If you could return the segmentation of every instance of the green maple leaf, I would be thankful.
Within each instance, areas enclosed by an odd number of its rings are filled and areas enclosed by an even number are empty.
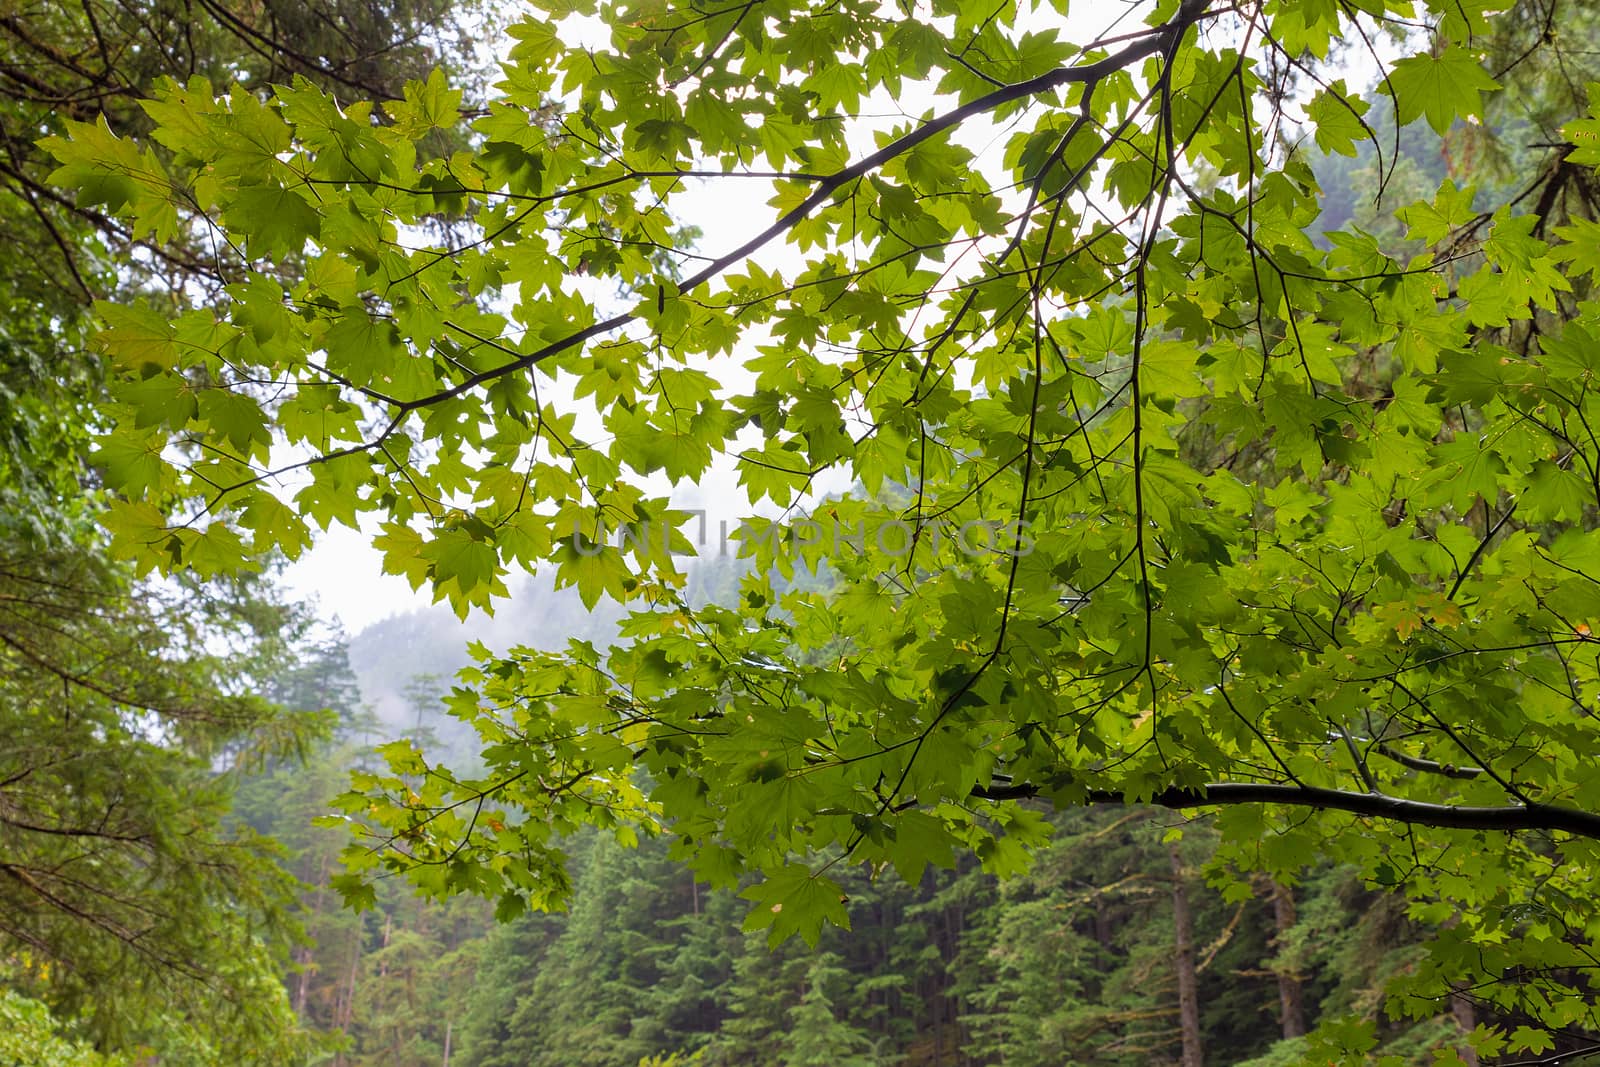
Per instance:
[[[912,810],[904,813],[894,820],[894,837],[888,852],[897,872],[908,885],[918,885],[928,864],[948,869],[954,866],[955,861],[950,834],[940,821],[924,812]]]
[[[86,206],[100,205],[113,212],[138,203],[149,191],[163,187],[165,183],[153,156],[141,152],[136,140],[116,137],[102,115],[96,123],[66,122],[67,137],[49,137],[42,143],[62,164],[48,179],[50,183],[77,190],[78,203]]]
[[[463,530],[452,529],[443,531],[422,549],[421,555],[433,561],[435,579],[442,586],[448,586],[452,583],[464,594],[491,581],[495,572],[497,557],[492,547]]]
[[[1372,137],[1371,132],[1362,119],[1371,106],[1366,100],[1349,93],[1342,79],[1332,83],[1328,88],[1318,92],[1307,108],[1307,114],[1316,128],[1315,137],[1318,147],[1327,152],[1353,157],[1357,155],[1356,142]]]
[[[242,457],[265,456],[271,444],[271,437],[265,414],[258,403],[247,394],[224,388],[201,391],[197,404],[199,416],[209,423],[211,434],[227,442]]]
[[[300,253],[308,239],[315,239],[321,234],[321,215],[303,198],[292,190],[276,184],[242,185],[228,207],[227,222],[234,231],[244,236],[245,244],[252,256],[269,257]]]
[[[239,572],[247,558],[244,546],[235,529],[223,523],[212,523],[204,531],[185,546],[184,562],[203,577]]]
[[[1410,56],[1396,62],[1389,74],[1387,85],[1394,98],[1400,123],[1405,124],[1425,115],[1433,129],[1440,134],[1446,133],[1458,117],[1482,116],[1482,93],[1500,88],[1500,84],[1491,77],[1474,54],[1461,45],[1450,45],[1437,55],[1427,54]]]
[[[159,441],[155,438],[114,433],[100,438],[93,459],[104,472],[109,485],[132,497],[153,493],[169,481],[171,468],[162,457]]]
[[[328,883],[340,894],[345,906],[358,914],[376,908],[378,903],[376,888],[360,874],[347,872],[334,875]]]
[[[620,552],[613,546],[594,543],[576,533],[569,538],[562,539],[552,558],[557,562],[556,582],[558,586],[576,586],[584,605],[591,609],[607,594],[620,603],[626,599],[630,572]]]
[[[1140,357],[1140,387],[1149,395],[1180,399],[1199,395],[1206,390],[1196,370],[1199,350],[1193,345],[1172,341],[1159,341],[1146,347]]]
[[[1409,226],[1409,235],[1431,244],[1441,241],[1457,228],[1472,221],[1476,214],[1472,208],[1476,187],[1459,188],[1453,180],[1445,179],[1433,203],[1421,202],[1401,208],[1396,215]]]
[[[1537,1055],[1555,1047],[1555,1040],[1547,1029],[1524,1026],[1520,1026],[1509,1036],[1509,1044],[1512,1051],[1527,1051]]]
[[[817,945],[825,922],[849,930],[849,918],[843,891],[837,883],[824,876],[816,875],[803,865],[791,863],[772,873],[763,881],[742,891],[741,896],[756,903],[742,925],[746,931],[768,929],[768,943],[774,948],[797,933],[811,948]]]
[[[404,88],[404,104],[393,105],[402,129],[412,138],[433,129],[448,129],[457,125],[463,91],[450,89],[443,70],[436,67],[429,74],[426,80],[409,82]]]
[[[95,306],[96,314],[105,327],[96,335],[96,342],[121,366],[139,371],[147,364],[162,368],[171,368],[179,362],[179,351],[171,321],[142,302],[125,305],[99,301]]]
[[[280,550],[291,560],[297,559],[311,543],[309,527],[295,512],[270,492],[258,490],[251,495],[240,516],[240,525],[255,532],[254,553],[265,554],[270,547]]]
[[[198,406],[195,395],[187,379],[177,374],[155,373],[142,378],[117,382],[112,385],[112,393],[121,401],[133,408],[135,428],[143,429],[155,426],[183,427],[198,413]]]
[[[1600,277],[1600,223],[1574,216],[1567,225],[1555,227],[1555,233],[1565,241],[1551,250],[1551,257],[1559,262],[1567,262],[1572,273],[1587,273],[1594,277]]]

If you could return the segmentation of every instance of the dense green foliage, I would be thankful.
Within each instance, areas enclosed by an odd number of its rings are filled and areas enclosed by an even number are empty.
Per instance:
[[[298,1028],[276,979],[277,954],[293,927],[285,914],[292,888],[263,841],[225,829],[231,775],[266,756],[294,750],[317,731],[316,722],[285,714],[250,692],[275,665],[284,613],[246,595],[196,610],[193,588],[175,595],[131,585],[115,566],[97,565],[92,552],[37,554],[0,563],[0,659],[6,683],[0,691],[0,872],[0,978],[85,1024],[106,1047],[126,1049],[154,1041],[173,1063],[208,1063],[217,1055],[242,1063],[285,1044]]]
[[[59,1033],[59,1026],[41,1003],[29,1000],[10,990],[0,991],[0,1062],[11,1064],[47,1064],[51,1067],[121,1067],[121,1060],[100,1055],[84,1043]]]
[[[54,164],[36,142],[77,118],[130,134],[151,128],[139,101],[158,76],[199,71],[259,84],[291,72],[375,94],[431,69],[449,29],[440,4],[89,0],[71,4],[23,1],[0,9],[0,233],[8,252],[0,264],[0,621],[0,1064],[43,1064],[279,1064],[303,1058],[317,1043],[296,1018],[279,977],[294,929],[292,880],[276,861],[274,845],[229,819],[231,786],[262,762],[300,754],[323,731],[319,715],[287,714],[261,695],[267,680],[284,668],[306,620],[273,591],[268,560],[214,581],[193,573],[158,583],[107,551],[107,537],[92,523],[105,487],[87,459],[108,386],[100,356],[87,348],[89,300],[144,291],[173,301],[214,291],[227,274],[203,242],[160,241],[47,183]]]
[[[152,241],[146,228],[126,226],[91,203],[76,202],[46,180],[53,167],[36,143],[43,132],[58,132],[65,121],[100,122],[119,132],[146,132],[151,122],[139,103],[159,78],[200,76],[255,87],[301,75],[325,87],[378,99],[399,98],[406,80],[427,75],[446,51],[458,54],[468,43],[467,25],[482,19],[476,4],[435,0],[268,0],[249,4],[228,0],[83,0],[79,3],[15,0],[0,17],[0,234],[9,246],[33,252],[0,263],[0,280],[31,302],[78,304],[104,294],[113,286],[141,282],[160,289],[184,285],[216,286],[230,279],[229,265],[213,256],[206,242]],[[110,258],[102,242],[122,253],[131,243],[139,252]],[[63,377],[60,365],[52,365],[52,377]]]
[[[1265,884],[1325,886],[1305,909],[1326,918],[1341,892],[1374,893],[1416,925],[1415,951],[1383,974],[1387,1009],[1437,1019],[1451,1002],[1486,1019],[1466,1057],[1572,1047],[1596,1031],[1600,782],[1594,771],[1600,691],[1600,474],[1596,184],[1600,122],[1584,90],[1592,14],[1568,4],[1158,0],[1108,35],[1069,43],[1062,4],[548,1],[518,21],[497,96],[472,116],[439,70],[380,105],[301,75],[266,92],[184,76],[157,85],[140,128],[73,120],[42,142],[76,203],[158,250],[205,248],[212,288],[97,305],[112,394],[95,447],[113,550],[139,569],[215,578],[303,552],[317,527],[375,522],[386,567],[463,612],[493,603],[512,568],[544,566],[585,600],[626,604],[617,648],[487,649],[448,700],[482,751],[452,772],[416,736],[387,744],[339,803],[357,837],[332,883],[357,908],[383,908],[395,873],[430,895],[491,897],[501,918],[571,905],[567,923],[530,927],[571,979],[533,994],[583,1005],[586,1025],[548,1036],[566,1054],[632,1058],[610,985],[651,964],[645,946],[599,939],[612,898],[574,895],[574,841],[597,878],[629,861],[593,831],[684,866],[676,884],[739,893],[748,930],[820,945],[896,878],[920,891],[937,869],[1021,876],[1056,837],[1096,833],[1096,804],[1195,812],[1193,836],[1215,835],[1208,876],[1237,907]],[[793,1028],[785,1063],[864,1060],[887,1030],[838,1002],[846,941],[835,956],[747,963],[741,978],[788,985],[797,1000],[746,993],[726,999],[734,1041]],[[1061,1017],[976,959],[961,968],[973,1041],[1007,1062],[1078,1026],[1072,1010],[1144,1011],[1136,975],[1051,958],[1036,966],[1088,991]],[[691,600],[673,551],[687,546],[666,485],[722,473],[776,517],[746,523],[740,548],[757,564],[731,602]],[[1139,862],[1169,864],[1173,938],[1126,947],[1173,954],[1183,1062],[1201,1062],[1193,914],[1223,905],[1186,890],[1184,854],[1155,848]],[[701,251],[680,212],[704,183],[770,196],[764,221]],[[1378,187],[1324,224],[1316,155],[1350,156]],[[1321,1034],[1283,1057],[1363,1062],[1376,1037],[1327,1013]],[[1455,1058],[1460,1025],[1411,1032],[1386,1056]],[[1450,176],[1396,164],[1418,121],[1438,135]],[[446,955],[417,928],[383,943],[395,975]],[[999,944],[1035,944],[1026,910],[985,913]],[[1376,65],[1392,116],[1346,82],[1354,61]],[[403,1035],[374,1021],[375,1044],[398,1056]],[[853,486],[838,498],[812,492],[824,477]],[[827,581],[793,582],[826,558]]]

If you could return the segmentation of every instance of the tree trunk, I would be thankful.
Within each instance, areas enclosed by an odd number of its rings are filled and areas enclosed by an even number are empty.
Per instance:
[[[334,1015],[334,1030],[347,1031],[353,1017],[353,1011],[361,953],[361,935],[358,930],[352,941],[351,957],[347,978],[347,985],[341,998],[336,988]],[[335,1054],[334,1067],[343,1067],[346,1061],[342,1050]]]
[[[1450,1001],[1451,1012],[1457,1026],[1464,1038],[1473,1033],[1477,1025],[1475,1006],[1465,993],[1469,985],[1465,982],[1454,985]],[[1476,1050],[1464,1040],[1457,1050],[1458,1056],[1467,1067],[1480,1067],[1480,1061]],[[1453,928],[1459,924],[1461,917],[1458,911],[1445,924],[1446,929]]]
[[[305,1020],[311,977],[311,966],[314,950],[313,946],[301,946],[295,950],[295,958],[299,966],[292,1008],[298,1019]],[[324,850],[320,856],[319,868],[315,883],[317,887],[310,910],[313,915],[323,915],[324,891],[329,875],[329,856]]]
[[[1470,1035],[1477,1027],[1475,1005],[1459,990],[1451,996],[1452,1014],[1463,1036]],[[1467,1067],[1480,1067],[1480,1061],[1476,1050],[1464,1041],[1457,1049],[1458,1056]]]
[[[443,1048],[442,1067],[450,1067],[452,1036],[452,1022],[447,1019],[446,1029],[444,1037]]]
[[[1303,999],[1303,982],[1291,968],[1281,964],[1275,968],[1279,990],[1282,1036],[1287,1039],[1305,1036],[1306,1028]],[[1273,881],[1270,885],[1273,907],[1275,930],[1274,946],[1281,954],[1288,933],[1297,922],[1296,905],[1293,890]]]
[[[1111,949],[1113,933],[1109,911],[1103,897],[1096,895],[1094,902],[1094,911],[1093,922],[1095,938],[1100,947],[1107,950]]]
[[[1179,1014],[1182,1042],[1182,1067],[1203,1067],[1203,1056],[1192,923],[1182,858],[1178,845],[1175,841],[1171,846],[1173,916],[1175,933],[1175,967],[1179,1000]]]
[[[300,946],[295,949],[292,957],[297,967],[295,989],[292,1004],[292,1010],[298,1018],[304,1020],[306,1012],[310,981],[311,948],[307,946]]]

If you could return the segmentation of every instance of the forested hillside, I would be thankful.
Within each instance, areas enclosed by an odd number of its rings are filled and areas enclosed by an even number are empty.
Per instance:
[[[852,931],[827,935],[815,950],[790,945],[773,953],[762,935],[737,933],[744,902],[690,884],[659,842],[626,851],[606,842],[574,851],[575,903],[570,917],[523,919],[489,939],[474,995],[482,997],[463,1036],[463,1062],[486,1065],[626,1064],[659,1049],[704,1049],[707,1064],[863,1065],[896,1064],[1137,1065],[1178,1061],[1184,1041],[1175,958],[1178,915],[1183,915],[1200,1016],[1194,1037],[1206,1063],[1263,1065],[1302,1062],[1308,1045],[1282,1039],[1320,1021],[1371,1022],[1387,976],[1416,959],[1404,906],[1361,888],[1351,872],[1319,871],[1294,892],[1241,882],[1229,901],[1205,888],[1201,867],[1211,853],[1204,832],[1163,844],[1167,824],[1141,815],[1063,818],[1033,873],[1002,883],[964,863],[954,873],[931,870],[911,886],[854,872],[839,879],[852,904]],[[1415,1016],[1374,1030],[1375,1052],[1412,1059],[1426,1049],[1460,1040],[1455,1016],[1434,1003],[1413,1005]],[[1174,893],[1186,896],[1190,910],[1175,913]],[[1292,916],[1280,929],[1274,907]]]
[[[1262,1066],[1302,1062],[1319,1023],[1370,1033],[1375,1052],[1410,1062],[1430,1048],[1457,1043],[1477,1024],[1470,1002],[1405,1001],[1391,1017],[1381,1011],[1387,979],[1418,962],[1420,927],[1414,907],[1344,868],[1315,868],[1292,888],[1214,862],[1215,836],[1205,824],[1144,812],[1072,812],[1046,816],[1050,839],[1029,869],[1000,880],[970,860],[895,874],[848,867],[839,880],[852,905],[852,930],[830,932],[815,948],[740,931],[749,904],[735,892],[714,889],[686,870],[664,838],[645,838],[633,849],[588,831],[564,843],[573,877],[570,912],[527,915],[500,926],[487,906],[458,899],[445,906],[427,903],[392,882],[380,883],[373,910],[353,915],[329,887],[346,834],[314,823],[346,783],[346,771],[372,766],[375,756],[354,738],[375,728],[360,717],[358,687],[337,643],[328,645],[271,692],[277,700],[341,708],[339,737],[303,764],[290,763],[242,785],[236,804],[240,816],[284,844],[292,871],[309,887],[301,896],[312,944],[297,950],[285,980],[293,1006],[308,1025],[348,1037],[332,1061],[350,1067],[426,1067],[443,1062],[470,1067],[631,1067],[650,1056],[699,1053],[706,1065],[1101,1065],[1118,1067],[1178,1061],[1183,1041],[1178,968],[1180,927],[1195,985],[1196,1038],[1208,1064]],[[436,700],[414,710],[418,734],[437,739],[451,722]],[[361,635],[393,633],[393,622]]]

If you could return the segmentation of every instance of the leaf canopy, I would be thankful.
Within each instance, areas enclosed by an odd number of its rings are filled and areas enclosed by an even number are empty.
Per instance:
[[[1473,44],[1503,20],[1485,3],[1154,3],[1141,26],[1071,43],[1049,7],[778,0],[716,7],[542,2],[516,27],[499,94],[469,125],[472,150],[439,154],[428,131],[455,123],[457,100],[439,79],[414,85],[385,118],[298,81],[268,99],[168,83],[151,106],[161,158],[88,125],[48,142],[66,181],[149,233],[208,226],[242,278],[223,302],[173,316],[109,309],[99,343],[125,376],[102,452],[118,546],[146,566],[218,568],[305,546],[308,527],[380,519],[386,567],[463,611],[491,605],[509,568],[546,564],[585,596],[631,604],[620,647],[487,656],[452,699],[485,740],[483,773],[461,777],[407,746],[342,802],[386,850],[353,849],[352,900],[379,867],[403,871],[424,889],[559,907],[567,891],[559,840],[581,824],[670,835],[701,877],[726,886],[755,871],[750,926],[809,938],[848,915],[822,868],[845,857],[909,875],[971,849],[996,873],[1020,870],[1049,827],[1022,799],[1214,809],[1225,841],[1213,874],[1258,867],[1286,880],[1320,856],[1353,864],[1441,929],[1426,963],[1396,983],[1398,1011],[1472,981],[1486,1001],[1557,1027],[1595,1023],[1581,974],[1600,933],[1590,885],[1600,858],[1596,701],[1600,699],[1600,439],[1596,439],[1593,159],[1554,148],[1534,194],[1487,204],[1454,179],[1398,213],[1410,232],[1321,231],[1312,151],[1350,152],[1374,135],[1344,58],[1385,24],[1414,26],[1380,80],[1399,117],[1450,133],[1482,117],[1498,86]],[[739,549],[756,563],[737,605],[692,604],[675,552],[691,523],[654,475],[672,482],[730,475],[767,518],[746,524]],[[765,222],[700,248],[688,207],[702,189],[769,197]],[[1578,153],[1592,153],[1592,115],[1565,127]],[[577,44],[576,17],[598,16],[608,38]],[[827,582],[793,580],[827,560]]]

